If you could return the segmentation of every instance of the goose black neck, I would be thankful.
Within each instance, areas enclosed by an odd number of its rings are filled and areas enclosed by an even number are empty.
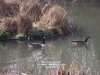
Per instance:
[[[45,42],[46,38],[44,36],[43,38],[43,44],[45,44]]]
[[[88,36],[85,40],[86,43],[88,40]]]

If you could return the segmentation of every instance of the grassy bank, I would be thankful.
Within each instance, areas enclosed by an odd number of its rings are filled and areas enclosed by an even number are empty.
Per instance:
[[[16,36],[18,37],[16,38],[28,37],[28,36],[31,37],[40,37],[44,35],[48,38],[62,36],[68,34],[70,31],[70,27],[71,27],[69,23],[68,22],[68,14],[66,9],[62,4],[62,6],[58,4],[55,4],[51,2],[42,3],[36,0],[31,0],[30,2],[30,0],[26,2],[18,0],[19,1],[12,1],[14,2],[7,0],[4,0],[0,1],[0,9],[1,7],[0,12],[1,12],[0,15],[0,29],[1,29],[0,33],[4,34],[4,35],[1,35],[0,38],[4,38],[2,37],[5,35],[7,40],[7,37],[12,38],[10,39],[15,38],[17,37]],[[8,35],[9,34],[2,33],[3,30],[5,32],[10,34]],[[20,33],[22,35],[20,36],[18,36]],[[23,34],[25,36],[22,36]]]

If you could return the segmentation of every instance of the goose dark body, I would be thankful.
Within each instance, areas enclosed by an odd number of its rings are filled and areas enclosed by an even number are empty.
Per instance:
[[[29,43],[28,46],[34,48],[41,48],[45,46],[45,42],[46,38],[44,36],[43,39],[42,43]]]
[[[85,40],[72,40],[72,43],[77,44],[84,44],[88,42],[88,39],[91,37],[86,37]]]

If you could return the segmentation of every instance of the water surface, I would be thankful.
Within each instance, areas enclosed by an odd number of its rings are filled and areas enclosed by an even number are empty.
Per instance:
[[[32,49],[28,48],[27,43],[26,41],[22,42],[22,41],[2,42],[0,42],[0,71],[13,72],[11,73],[15,72],[18,74],[20,74],[20,72],[29,72],[32,74],[46,75],[49,67],[51,66],[45,67],[46,66],[51,63],[51,64],[58,63],[62,63],[66,64],[66,68],[68,68],[72,62],[72,61],[76,63],[81,69],[85,69],[87,74],[90,75],[90,74],[95,75],[93,74],[100,70],[100,34],[100,20],[100,8],[95,6],[84,6],[71,9],[73,8],[68,8],[68,10],[70,14],[71,18],[75,24],[76,24],[80,27],[78,31],[74,32],[66,37],[55,40],[47,41],[46,43],[46,47],[43,49]],[[81,39],[83,40],[86,36],[90,36],[92,38],[90,38],[88,43],[87,46],[83,46],[73,47],[71,40],[76,39]],[[57,67],[56,65],[55,67]]]

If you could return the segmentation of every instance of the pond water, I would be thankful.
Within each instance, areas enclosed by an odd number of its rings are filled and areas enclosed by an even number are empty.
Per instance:
[[[0,72],[5,71],[9,73],[9,72],[16,73],[19,75],[21,71],[22,72],[29,73],[29,72],[33,75],[33,74],[35,75],[39,74],[40,75],[47,75],[48,68],[52,67],[50,64],[54,64],[57,66],[53,66],[56,68],[59,63],[61,63],[66,64],[66,68],[68,68],[72,62],[72,61],[77,64],[82,69],[86,70],[86,73],[89,75],[94,75],[94,73],[99,72],[100,72],[100,35],[100,15],[100,8],[95,6],[80,6],[82,7],[78,7],[71,9],[73,8],[68,8],[68,10],[70,14],[71,18],[74,22],[76,24],[80,27],[78,31],[73,32],[72,34],[62,38],[54,40],[48,41],[46,41],[46,47],[43,49],[36,49],[28,48],[27,43],[27,41],[22,42],[22,41],[3,42],[0,42]],[[90,38],[88,43],[87,46],[78,46],[74,47],[71,41],[71,40],[76,39],[81,39],[83,40],[86,36],[90,36],[92,38]],[[4,74],[7,75],[9,74]],[[16,74],[11,74],[14,75]],[[53,73],[52,75],[54,75]]]

